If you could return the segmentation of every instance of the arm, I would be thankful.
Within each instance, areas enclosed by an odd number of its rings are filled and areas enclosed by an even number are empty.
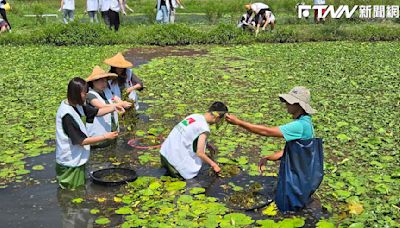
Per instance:
[[[265,165],[268,160],[275,161],[280,159],[283,155],[284,151],[278,151],[271,155],[267,156],[264,157],[260,159],[258,167],[260,173],[261,175],[263,171],[262,167],[265,166]]]
[[[207,135],[206,133],[202,133],[199,137],[198,139],[197,150],[196,155],[201,158],[204,162],[208,163],[214,170],[215,172],[219,172],[221,170],[219,166],[205,154],[206,143]]]
[[[116,105],[110,105],[105,107],[99,108],[99,109],[96,116],[102,116],[115,111],[122,112],[123,114],[124,110],[120,109],[122,108]]]
[[[129,7],[128,4],[125,4],[125,8],[129,10],[129,11],[133,13],[135,11]]]
[[[265,136],[276,137],[283,137],[283,135],[279,128],[280,127],[267,127],[262,125],[258,125],[252,124],[248,122],[238,119],[236,116],[232,115],[226,115],[226,117],[227,121],[235,125],[237,125],[245,129],[250,132]]]
[[[133,91],[134,90],[139,90],[143,88],[141,84],[137,84],[131,87],[127,88],[127,92],[129,93]]]
[[[124,15],[126,15],[125,9],[125,5],[123,0],[119,0],[120,6],[121,6],[121,10]]]
[[[263,26],[262,30],[266,30],[265,29],[270,22],[270,18],[271,17],[267,16],[266,20]]]
[[[143,90],[143,83],[141,79],[132,72],[132,76],[131,80],[132,84],[133,84],[135,85],[127,89],[128,94],[129,93],[133,91],[133,90],[137,90],[139,91]]]
[[[100,136],[89,137],[83,140],[81,144],[81,146],[93,144],[104,141],[110,139],[114,139],[118,136],[118,132],[109,132],[105,134]]]
[[[61,11],[63,7],[64,3],[64,2],[65,1],[61,0],[60,5],[60,7],[59,11]]]

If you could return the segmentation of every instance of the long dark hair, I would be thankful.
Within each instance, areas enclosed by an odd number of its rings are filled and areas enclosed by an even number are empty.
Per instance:
[[[81,96],[81,92],[88,92],[88,87],[87,82],[83,79],[79,77],[76,77],[71,80],[70,81],[68,85],[67,94],[68,102],[72,105],[83,105],[85,101],[83,100]]]
[[[126,70],[127,69],[121,68],[125,70],[123,72],[122,74],[117,72],[117,68],[112,66],[111,65],[110,73],[114,73],[118,75],[118,76],[116,80],[117,80],[119,86],[123,86],[125,83],[127,76]]]

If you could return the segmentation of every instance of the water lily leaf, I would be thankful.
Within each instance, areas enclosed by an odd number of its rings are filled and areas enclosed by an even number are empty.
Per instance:
[[[128,214],[132,214],[134,213],[132,209],[128,206],[124,206],[126,207],[122,207],[116,210],[115,213],[117,214],[124,215]]]
[[[190,194],[197,195],[195,194],[200,194],[205,192],[205,189],[204,188],[196,187],[194,188],[193,188],[190,190]]]
[[[100,225],[104,225],[110,223],[111,221],[107,218],[103,217],[99,217],[99,218],[95,220],[95,223]]]
[[[175,191],[184,189],[186,186],[186,182],[182,181],[178,181],[174,182],[167,182],[166,185],[166,190],[169,191]]]
[[[145,135],[145,132],[141,130],[137,130],[135,134],[137,136],[141,137]]]
[[[84,200],[85,199],[79,198],[76,198],[72,199],[72,202],[78,204],[82,203]]]
[[[101,203],[102,203],[106,201],[106,198],[102,197],[98,198],[97,197],[97,201]]]
[[[89,211],[91,212],[89,213],[94,215],[99,213],[101,211],[98,209],[92,209]]]
[[[191,203],[193,201],[193,197],[189,195],[181,195],[178,200],[178,202],[187,203]]]
[[[225,164],[233,164],[235,163],[231,160],[227,158],[223,157],[219,158],[217,160],[218,163]]]
[[[266,215],[271,216],[275,216],[277,213],[278,209],[275,202],[271,202],[273,203],[269,204],[267,208],[262,211],[263,214]]]
[[[159,189],[162,185],[160,182],[156,181],[157,182],[153,182],[149,185],[149,189],[154,190],[155,190]]]
[[[227,227],[238,226],[238,227],[243,226],[249,225],[255,222],[251,218],[251,217],[241,213],[229,213],[231,214],[226,214],[220,224],[221,228]]]
[[[353,202],[348,203],[349,213],[356,215],[358,215],[362,213],[364,209],[362,204],[361,203],[352,201]]]
[[[32,171],[33,170],[37,171],[44,170],[44,166],[40,165],[36,165],[32,167]]]
[[[364,224],[362,223],[354,223],[350,225],[349,228],[364,228]]]
[[[122,202],[122,198],[116,197],[113,198],[114,202],[118,202],[116,203]]]
[[[262,227],[265,228],[277,228],[280,226],[273,220],[268,219],[264,220],[257,220],[256,223]]]
[[[324,220],[320,220],[316,225],[318,225],[315,227],[320,228],[335,228],[335,225],[332,223],[328,221]]]

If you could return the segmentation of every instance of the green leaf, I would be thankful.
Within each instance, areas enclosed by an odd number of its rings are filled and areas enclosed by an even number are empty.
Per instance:
[[[103,217],[99,217],[99,218],[95,220],[95,223],[100,225],[104,225],[110,223],[111,221],[107,218]]]
[[[320,220],[316,225],[318,225],[315,227],[320,228],[335,228],[335,225],[332,223],[328,221],[324,220]]]
[[[37,171],[44,170],[44,166],[40,165],[36,165],[32,167],[32,171],[33,170]]]
[[[200,194],[205,192],[205,189],[204,188],[196,187],[194,188],[193,188],[190,190],[190,194],[197,195],[195,194]]]
[[[115,213],[118,214],[123,215],[132,214],[135,212],[128,206],[124,206],[126,207],[122,207],[116,210]]]
[[[84,200],[85,199],[79,198],[76,198],[72,199],[72,202],[78,204],[82,203]]]
[[[94,215],[99,213],[101,211],[97,209],[92,209],[89,211],[91,212],[89,213]]]

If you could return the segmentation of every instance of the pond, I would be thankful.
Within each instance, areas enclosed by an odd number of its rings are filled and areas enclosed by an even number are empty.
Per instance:
[[[135,64],[135,73],[144,78],[146,89],[140,93],[140,106],[134,131],[129,134],[122,133],[116,144],[108,148],[93,150],[87,172],[107,167],[123,167],[135,169],[140,177],[134,182],[120,187],[104,187],[88,182],[85,190],[72,192],[59,190],[55,181],[54,153],[46,154],[24,160],[26,169],[32,172],[24,178],[13,178],[14,182],[0,190],[3,211],[0,216],[3,225],[9,227],[58,227],[62,226],[87,227],[97,224],[136,226],[156,226],[160,221],[186,227],[196,226],[221,227],[253,225],[263,225],[281,222],[313,227],[317,221],[330,215],[322,207],[334,213],[333,219],[347,225],[361,221],[372,226],[376,221],[366,219],[373,214],[387,216],[379,224],[390,224],[390,218],[396,218],[396,212],[391,208],[400,206],[397,195],[399,171],[396,166],[399,129],[398,118],[398,85],[398,43],[376,43],[372,44],[339,42],[330,43],[258,45],[222,47],[218,46],[176,47],[144,47],[127,50],[126,57]],[[261,191],[268,201],[273,197],[279,163],[268,163],[263,176],[259,176],[257,165],[259,157],[283,149],[283,140],[260,137],[246,132],[239,128],[225,124],[218,129],[211,127],[212,134],[210,140],[218,149],[215,159],[222,166],[241,167],[229,170],[222,176],[209,175],[209,167],[205,166],[199,177],[185,182],[164,177],[165,170],[160,167],[158,146],[175,124],[188,114],[203,112],[212,101],[219,100],[227,102],[230,112],[250,121],[270,126],[277,126],[291,121],[277,98],[277,94],[288,90],[295,85],[304,85],[312,87],[313,101],[319,112],[313,119],[317,134],[325,139],[325,178],[310,207],[299,213],[280,214],[272,203],[254,211],[230,210],[229,198],[256,183],[262,183]],[[13,119],[4,123],[13,126],[18,122],[18,114],[13,114]],[[10,162],[25,156],[19,152],[18,156],[5,156]],[[24,141],[34,140],[37,136],[24,137]],[[47,144],[54,149],[54,140],[48,140]],[[24,117],[33,119],[32,111]],[[344,50],[338,51],[338,45]]]

